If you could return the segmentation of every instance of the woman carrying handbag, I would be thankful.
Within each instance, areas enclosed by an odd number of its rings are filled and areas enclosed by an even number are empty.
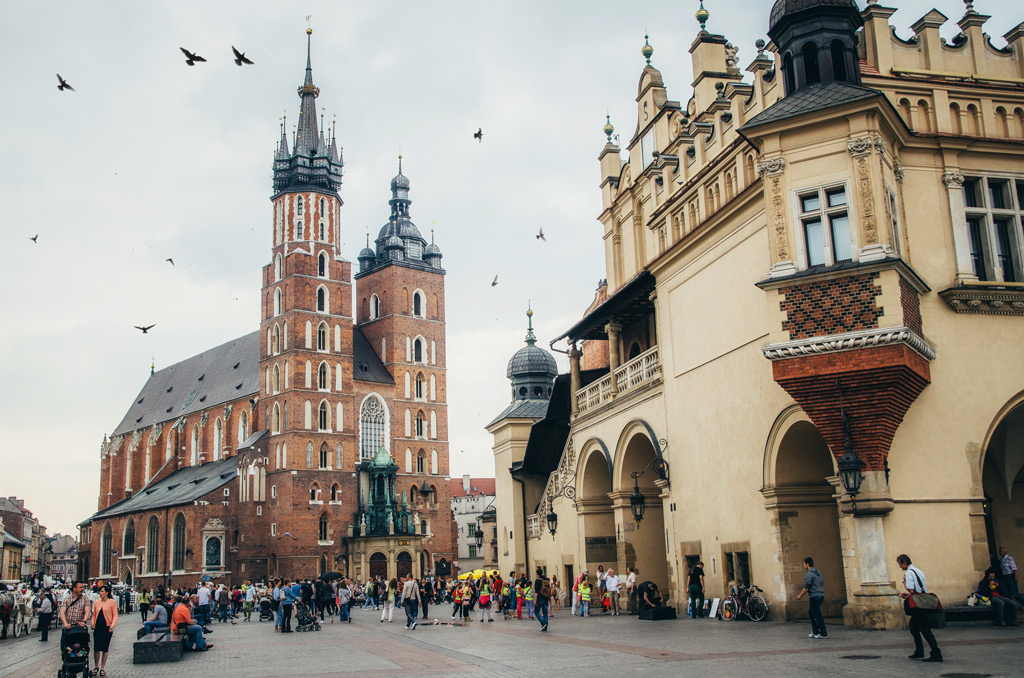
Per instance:
[[[943,658],[929,624],[930,617],[942,609],[938,597],[927,591],[924,572],[912,565],[911,559],[905,553],[897,556],[897,563],[904,572],[903,581],[906,592],[900,594],[904,601],[904,608],[909,617],[909,628],[915,642],[915,652],[908,657],[911,659],[922,659],[926,662],[942,662]],[[922,638],[929,644],[930,654],[928,658],[924,658]]]

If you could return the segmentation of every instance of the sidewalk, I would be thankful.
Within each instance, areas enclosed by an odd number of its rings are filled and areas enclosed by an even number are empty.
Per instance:
[[[993,678],[1021,676],[1024,671],[1024,628],[973,627],[941,629],[935,631],[947,662],[933,665],[907,660],[913,645],[908,631],[874,632],[831,626],[829,640],[808,639],[809,624],[678,619],[674,621],[642,622],[632,616],[579,618],[564,610],[552,619],[549,634],[539,633],[539,624],[531,620],[478,623],[479,613],[464,627],[421,625],[413,632],[403,630],[404,620],[381,624],[378,612],[356,610],[353,624],[325,623],[321,632],[276,634],[270,623],[213,624],[214,633],[208,638],[216,647],[207,653],[187,653],[180,663],[133,666],[130,659],[135,623],[123,618],[113,642],[107,672],[109,677],[175,678],[198,671],[224,678],[251,678],[255,676],[420,676],[543,676],[553,678],[590,672],[606,676],[655,675],[744,676],[762,678],[803,676],[898,677],[960,673],[990,674]],[[56,637],[44,646],[35,635],[0,642],[0,678],[52,677],[60,666]],[[441,621],[448,621],[449,607],[430,608]]]

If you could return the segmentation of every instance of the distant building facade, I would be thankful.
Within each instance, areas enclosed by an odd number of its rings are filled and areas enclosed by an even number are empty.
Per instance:
[[[47,539],[48,567],[46,572],[52,579],[66,582],[74,580],[77,574],[78,560],[78,541],[72,536],[58,534]]]
[[[451,512],[457,535],[457,562],[460,573],[496,564],[488,555],[493,548],[492,540],[494,527],[493,522],[486,526],[482,523],[483,515],[489,510],[493,510],[495,499],[495,478],[473,478],[466,474],[461,478],[450,479]]]
[[[9,579],[19,579],[27,581],[34,573],[45,573],[47,566],[46,529],[25,505],[24,500],[13,496],[0,499],[0,516],[4,519],[6,531],[17,541],[22,544],[19,573],[15,577],[6,576],[13,574],[13,569],[5,570],[5,576]]]

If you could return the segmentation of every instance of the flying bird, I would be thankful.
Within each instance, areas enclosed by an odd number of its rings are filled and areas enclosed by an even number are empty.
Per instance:
[[[491,284],[492,288],[493,287],[498,285],[498,278],[497,274],[494,278],[494,279]]]
[[[167,258],[165,261],[170,263],[173,267],[174,265],[174,263],[173,258]]]
[[[195,62],[206,62],[206,59],[181,47],[180,49],[182,53],[186,56],[186,64],[189,66],[193,66]]]
[[[59,91],[63,91],[66,89],[71,91],[75,91],[73,87],[58,73],[56,76],[58,79],[59,83],[57,87]]]
[[[38,244],[38,240],[39,234],[36,235],[30,238],[30,240],[37,244]]]
[[[546,242],[546,238],[545,236],[542,228],[540,228],[539,232],[536,236],[537,239],[542,240]]]
[[[144,334],[148,333],[149,330],[153,328],[155,324],[147,326],[133,326],[137,329],[140,330]]]
[[[482,128],[478,128],[478,131],[473,134],[473,138],[477,140],[479,141],[477,142],[482,142],[482,138],[483,134],[482,132]]]
[[[234,54],[234,61],[236,65],[241,66],[244,64],[253,65],[254,63],[246,57],[244,53],[240,52],[232,45],[232,50]]]

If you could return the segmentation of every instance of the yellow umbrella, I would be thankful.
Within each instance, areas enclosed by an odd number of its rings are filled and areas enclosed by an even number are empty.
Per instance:
[[[473,572],[467,572],[462,574],[457,577],[458,580],[467,580],[471,577],[473,576]]]
[[[477,569],[472,571],[472,575],[474,579],[478,579],[486,575],[486,572],[482,569]]]

